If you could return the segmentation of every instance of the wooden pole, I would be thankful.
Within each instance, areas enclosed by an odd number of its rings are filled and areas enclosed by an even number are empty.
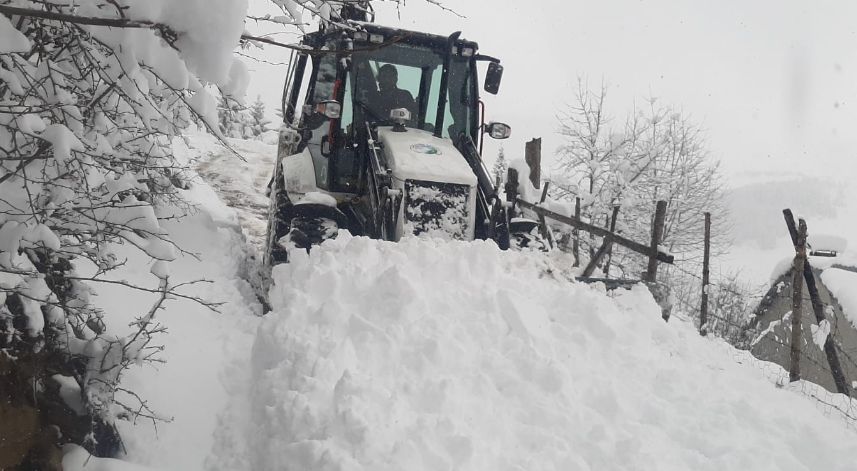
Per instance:
[[[799,225],[797,243],[795,246],[796,253],[793,264],[792,291],[793,291],[792,304],[790,364],[789,373],[790,382],[792,382],[800,380],[800,363],[802,335],[802,301],[803,273],[806,257],[806,241],[807,227],[804,220],[800,218]]]
[[[506,200],[514,205],[514,204],[517,199],[518,183],[518,171],[512,167],[507,170],[507,178],[505,186]]]
[[[605,236],[601,246],[586,266],[582,274],[583,277],[590,277],[594,271],[598,263],[610,252],[612,245],[612,235],[615,231],[616,221],[620,206],[614,206],[609,230],[611,233]],[[605,277],[608,275],[605,271]]]
[[[648,282],[653,282],[657,281],[657,265],[659,252],[658,247],[663,235],[667,205],[666,201],[658,201],[656,205],[656,210],[651,233],[652,233],[651,246],[650,245],[648,268],[646,276]]]
[[[530,181],[536,189],[540,188],[541,176],[541,138],[535,138],[525,144],[525,161],[530,169]]]
[[[613,243],[617,244],[648,257],[655,257],[656,260],[666,263],[674,263],[674,256],[659,252],[652,252],[649,246],[636,242],[597,226],[583,222],[575,218],[569,217],[546,209],[536,204],[525,201],[519,198],[516,203],[522,208],[531,210],[538,214],[542,214],[546,217],[583,230],[595,235],[603,237],[611,236]]]
[[[574,262],[573,266],[578,267],[580,263],[579,250],[579,229],[575,227],[572,232],[573,236],[573,250]],[[575,219],[579,221],[581,213],[581,201],[579,197],[575,197]]]
[[[705,336],[707,333],[708,303],[709,293],[709,283],[710,241],[711,214],[705,211],[704,216],[705,221],[704,226],[704,250],[702,280],[701,310],[700,315],[700,335]]]
[[[612,258],[612,239],[606,248],[606,260],[604,264],[603,271],[605,277],[609,277],[609,272],[611,264]],[[615,233],[620,206],[616,205],[613,209],[610,226],[610,232]],[[605,243],[606,241],[609,239],[605,239]]]
[[[840,362],[834,341],[833,332],[831,332],[825,341],[824,345],[824,349],[837,390],[841,394],[850,395],[850,390],[846,376]],[[810,262],[807,260],[804,264],[803,275],[811,301],[817,324],[820,325],[826,318],[824,311],[824,306],[820,298],[815,278]],[[794,245],[797,245],[798,239],[798,230],[791,210],[787,209],[782,211]]]
[[[554,248],[554,243],[553,236],[550,230],[547,225],[545,216],[542,214],[538,214],[539,221],[540,225],[540,231],[542,236],[549,244],[550,248]],[[545,202],[547,197],[549,188],[550,186],[550,182],[546,180],[540,200],[540,204]]]

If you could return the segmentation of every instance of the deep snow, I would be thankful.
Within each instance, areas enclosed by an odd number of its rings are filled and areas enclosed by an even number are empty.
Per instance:
[[[777,387],[785,374],[778,366],[759,362],[715,339],[699,337],[692,325],[675,318],[666,325],[649,293],[643,288],[612,293],[569,281],[557,261],[542,254],[501,252],[492,244],[411,239],[395,244],[351,237],[346,234],[274,271],[269,299],[274,311],[261,318],[252,287],[252,245],[239,234],[239,224],[252,233],[261,214],[240,205],[261,201],[259,194],[229,200],[240,209],[226,207],[207,183],[199,181],[187,195],[200,206],[198,214],[166,226],[172,239],[198,253],[200,260],[185,255],[170,265],[174,281],[207,277],[215,283],[191,288],[191,292],[223,303],[220,315],[193,303],[175,300],[157,315],[167,327],[163,366],[133,370],[126,382],[173,422],[122,426],[131,462],[154,469],[195,470],[486,470],[734,469],[765,470],[852,469],[857,457],[857,434],[834,414],[826,415],[817,402],[799,393],[802,385]],[[269,146],[242,144],[246,160],[218,189],[227,200],[240,187],[251,192],[270,165]],[[102,307],[128,317],[107,319],[117,329],[147,306],[148,298],[98,286]],[[113,460],[85,460],[79,448],[68,447],[67,469],[143,469]],[[187,158],[202,157],[211,144],[193,137]],[[118,273],[125,279],[158,282],[147,269]]]
[[[718,340],[700,338],[691,324],[677,321],[666,324],[645,287],[606,295],[603,289],[569,282],[544,255],[502,252],[490,243],[445,243],[413,239],[395,244],[343,236],[275,271],[270,301],[274,311],[265,318],[254,345],[252,412],[247,436],[252,436],[251,469],[431,470],[444,469],[556,470],[623,469],[681,470],[764,469],[850,469],[857,454],[857,437],[839,421],[822,416],[814,405],[796,392],[775,387],[751,362],[737,363],[744,354],[727,348]]]

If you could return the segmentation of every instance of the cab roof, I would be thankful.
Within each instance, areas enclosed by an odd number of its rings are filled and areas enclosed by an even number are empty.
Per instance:
[[[384,38],[384,42],[394,41],[434,49],[446,49],[449,37],[427,33],[388,27],[372,23],[355,21],[349,21],[349,24],[354,26],[354,30],[334,26],[306,35],[303,43],[315,48],[323,46],[325,41],[332,37],[338,36],[345,32],[352,36],[354,31],[364,31],[370,34],[381,34]],[[455,42],[455,46],[461,47],[472,48],[474,52],[478,50],[478,43],[464,39],[460,39]]]

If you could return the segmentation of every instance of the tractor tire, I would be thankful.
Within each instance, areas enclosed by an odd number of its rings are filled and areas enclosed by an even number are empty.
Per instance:
[[[280,245],[285,245],[309,251],[312,246],[318,245],[327,240],[334,239],[338,236],[339,225],[335,219],[322,216],[298,216],[291,219],[290,230],[285,239],[281,239]]]
[[[549,243],[543,236],[540,231],[539,223],[531,220],[514,220],[509,225],[509,246],[515,250],[548,252],[551,248]]]
[[[348,219],[338,208],[324,204],[312,203],[300,203],[296,204],[289,204],[279,216],[289,221],[286,234],[272,241],[277,247],[285,253],[294,250],[304,250],[308,253],[312,247],[320,244],[327,240],[336,238],[340,229],[349,229]]]
[[[268,220],[266,238],[266,243],[264,248],[263,261],[264,265],[271,267],[277,264],[288,262],[288,257],[287,250],[278,243],[280,239],[289,233],[289,229],[293,206],[286,193],[281,176],[280,172],[275,172],[269,191],[270,200],[268,214]]]

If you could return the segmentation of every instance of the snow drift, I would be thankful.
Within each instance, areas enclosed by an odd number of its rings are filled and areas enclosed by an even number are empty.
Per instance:
[[[612,293],[568,281],[545,255],[501,252],[494,244],[409,239],[397,244],[341,236],[275,270],[270,299],[273,310],[260,326],[252,355],[249,468],[260,470],[590,470],[849,469],[857,452],[857,437],[840,422],[822,415],[809,400],[764,379],[759,370],[733,360],[742,355],[716,340],[700,338],[689,324],[661,321],[660,310],[644,287]]]

